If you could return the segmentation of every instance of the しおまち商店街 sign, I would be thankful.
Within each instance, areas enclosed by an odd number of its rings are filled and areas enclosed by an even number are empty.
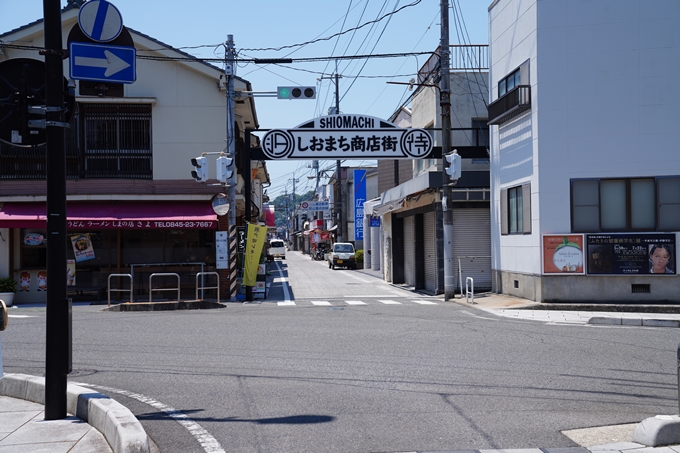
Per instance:
[[[274,129],[267,132],[262,139],[262,150],[269,159],[297,158],[308,159],[347,158],[378,159],[425,158],[432,152],[433,140],[429,132],[423,129],[401,128],[381,119],[365,115],[347,114],[339,114],[316,118],[291,129]]]

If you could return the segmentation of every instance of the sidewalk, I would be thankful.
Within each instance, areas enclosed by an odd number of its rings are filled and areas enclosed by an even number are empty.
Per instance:
[[[44,421],[44,378],[19,374],[5,374],[0,380],[0,452],[5,453],[94,453],[151,453],[150,442],[142,426],[133,414],[119,403],[102,394],[89,389],[71,384],[67,385],[67,411],[69,415],[66,419]]]

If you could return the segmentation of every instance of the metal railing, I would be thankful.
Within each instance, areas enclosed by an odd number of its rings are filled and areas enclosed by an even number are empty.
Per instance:
[[[200,272],[196,274],[196,300],[203,300],[204,296],[203,290],[217,289],[217,303],[220,303],[219,273],[215,272]],[[207,275],[213,275],[217,277],[217,283],[215,287],[209,286],[203,286],[205,283],[204,278],[199,287],[199,277],[204,277]],[[201,299],[199,299],[199,288],[201,291]]]
[[[466,286],[465,293],[466,303],[468,303],[475,304],[474,299],[474,279],[471,277],[467,277],[466,280]],[[468,296],[471,295],[471,300],[472,301],[468,302]],[[471,289],[468,285],[468,283],[470,283]]]
[[[500,124],[514,117],[531,108],[531,86],[527,85],[518,85],[507,93],[488,105],[488,114],[489,120],[487,124]]]
[[[149,301],[151,304],[154,291],[177,291],[177,299],[178,303],[181,300],[180,295],[180,278],[179,274],[175,273],[152,273],[149,277]],[[158,277],[162,277],[172,276],[176,276],[177,280],[177,287],[167,288],[152,288],[152,282],[153,278]]]
[[[107,289],[108,306],[110,307],[111,297],[111,291],[118,292],[124,292],[128,291],[130,294],[130,303],[134,302],[133,293],[133,278],[131,274],[109,274],[108,278]],[[130,280],[130,289],[111,288],[111,277],[128,277]]]

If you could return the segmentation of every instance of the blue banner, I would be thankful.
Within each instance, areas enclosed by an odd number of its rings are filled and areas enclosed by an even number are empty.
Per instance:
[[[354,232],[355,230],[354,239],[356,241],[363,240],[363,235],[364,203],[366,200],[366,170],[354,170],[354,219],[355,225]]]

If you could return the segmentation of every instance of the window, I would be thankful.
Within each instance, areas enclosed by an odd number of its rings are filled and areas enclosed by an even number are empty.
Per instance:
[[[501,97],[516,87],[520,85],[521,75],[520,68],[517,69],[500,81],[498,85],[498,97]]]
[[[680,230],[680,177],[675,177],[571,180],[571,211],[573,232],[638,231],[665,231]]]
[[[82,151],[85,159],[84,164],[84,177],[91,178],[119,178],[152,179],[151,124],[151,105],[145,104],[81,104],[80,109],[80,121],[83,132]]]
[[[501,235],[516,234],[526,234],[531,233],[531,197],[530,182],[526,184],[501,190]]]

